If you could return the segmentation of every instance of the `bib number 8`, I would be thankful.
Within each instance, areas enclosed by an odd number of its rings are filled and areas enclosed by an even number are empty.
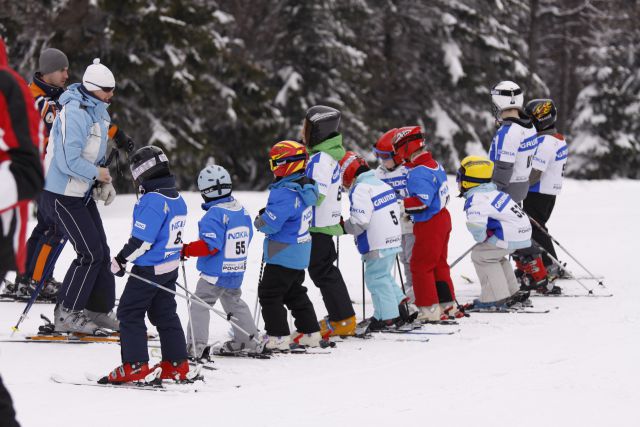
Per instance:
[[[167,240],[166,249],[172,249],[181,248],[183,243],[182,236],[186,222],[186,216],[175,216],[171,221],[169,225],[169,236]]]

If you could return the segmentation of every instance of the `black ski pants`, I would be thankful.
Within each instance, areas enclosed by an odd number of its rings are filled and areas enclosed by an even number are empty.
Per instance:
[[[297,331],[307,334],[320,331],[320,329],[314,307],[307,294],[307,288],[302,286],[305,276],[304,270],[292,269],[274,264],[266,264],[258,289],[258,295],[262,310],[262,316],[265,323],[265,330],[269,336],[285,336],[290,334],[285,306],[290,310],[295,320],[294,324]]]
[[[312,245],[310,258],[310,262],[308,267],[309,275],[315,285],[319,288],[323,298],[324,303],[328,313],[329,320],[334,321],[339,321],[347,319],[355,315],[355,314],[347,288],[340,271],[334,264],[337,258],[337,255],[332,236],[321,233],[311,233],[312,239]]]
[[[547,231],[546,224],[550,217],[554,208],[556,196],[538,193],[529,192],[524,202],[524,209],[527,214],[536,221]],[[554,246],[551,239],[542,231],[536,225],[532,224],[532,240],[541,246],[555,258],[557,257]],[[550,266],[554,263],[544,252],[542,255],[543,262],[546,267]]]
[[[153,286],[139,279],[130,276],[121,297],[117,311],[117,316],[120,323],[121,353],[123,363],[145,362],[149,360],[147,341],[147,328],[145,322],[145,314],[147,314],[151,323],[157,328],[161,343],[162,359],[170,361],[179,361],[187,359],[185,335],[176,311],[177,305],[173,294]],[[162,274],[155,274],[154,267],[132,266],[132,273],[172,290],[175,291],[178,274],[178,269]]]

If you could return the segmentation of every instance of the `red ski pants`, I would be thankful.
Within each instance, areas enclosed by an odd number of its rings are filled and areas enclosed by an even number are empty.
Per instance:
[[[448,250],[448,243],[452,227],[450,213],[445,207],[428,221],[415,223],[413,230],[415,237],[415,242],[410,263],[410,268],[413,278],[413,287],[417,306],[430,306],[440,302],[436,282],[441,282],[442,286],[448,287],[452,298],[455,299],[455,295],[449,267],[447,260]]]

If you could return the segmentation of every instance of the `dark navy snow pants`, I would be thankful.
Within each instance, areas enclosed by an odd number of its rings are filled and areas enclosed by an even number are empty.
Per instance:
[[[176,361],[187,359],[185,335],[179,318],[176,312],[177,305],[173,294],[155,287],[130,275],[118,305],[117,316],[120,323],[121,353],[123,363],[130,362],[145,362],[149,360],[147,342],[147,330],[145,322],[145,314],[147,314],[151,323],[156,327],[160,337],[163,360]],[[153,267],[134,266],[131,271],[135,274],[170,289],[175,291],[175,285],[178,275],[178,268],[166,274],[156,275]]]
[[[115,282],[114,277],[110,271],[110,253],[104,229],[95,201],[91,197],[85,202],[84,198],[65,196],[45,191],[40,195],[41,209],[46,221],[54,223],[72,245],[77,255],[66,274],[61,288],[58,294],[58,302],[68,309],[77,310],[87,309],[98,312],[108,312],[115,306]]]

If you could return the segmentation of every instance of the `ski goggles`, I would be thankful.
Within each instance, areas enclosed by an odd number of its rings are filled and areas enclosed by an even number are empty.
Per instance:
[[[374,151],[377,158],[382,160],[386,160],[393,159],[394,153],[390,151],[387,151],[379,150],[376,148],[374,148]]]
[[[286,164],[299,161],[306,161],[308,157],[306,153],[302,153],[304,154],[300,154],[283,158],[275,159],[269,159],[270,166],[272,172],[277,168]]]
[[[85,83],[89,83],[99,88],[103,91],[108,93],[114,91],[115,87],[115,86],[113,87],[101,86],[95,83],[88,81]]]
[[[491,95],[506,96],[513,97],[522,94],[522,89],[518,88],[518,89],[511,90],[501,89],[491,89],[490,93]]]

